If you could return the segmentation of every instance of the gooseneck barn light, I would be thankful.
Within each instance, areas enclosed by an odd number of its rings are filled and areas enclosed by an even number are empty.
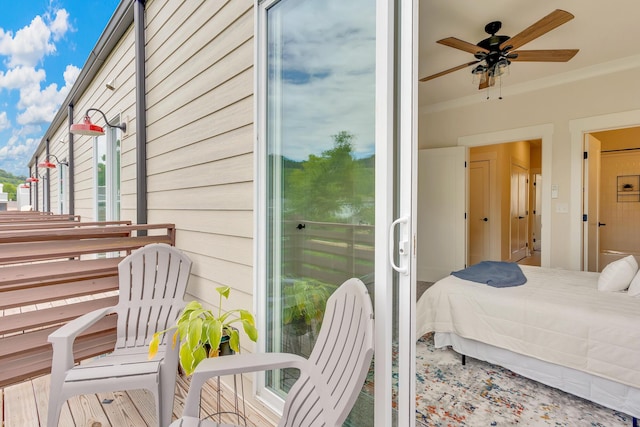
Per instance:
[[[86,111],[84,119],[82,123],[75,123],[70,126],[70,132],[77,135],[100,136],[105,134],[104,128],[100,126],[93,124],[89,116],[89,112],[94,111],[100,113],[104,119],[105,122],[108,127],[113,127],[121,129],[124,132],[126,132],[126,124],[124,123],[113,125],[109,123],[105,115],[100,109],[90,108]]]
[[[48,159],[53,158],[54,158],[58,165],[62,165],[69,166],[69,164],[66,160],[60,161],[57,157],[57,156],[50,154],[44,161],[39,163],[37,166],[41,168],[54,169],[57,167],[55,163],[53,163]]]

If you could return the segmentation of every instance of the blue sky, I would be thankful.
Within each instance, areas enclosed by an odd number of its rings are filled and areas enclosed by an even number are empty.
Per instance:
[[[26,176],[28,172],[27,163],[80,72],[88,56],[120,1],[116,0],[1,0],[0,21],[0,168],[15,174]]]

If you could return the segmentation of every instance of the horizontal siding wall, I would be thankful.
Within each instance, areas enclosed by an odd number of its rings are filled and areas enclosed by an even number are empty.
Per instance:
[[[97,108],[103,111],[110,122],[120,114],[120,122],[126,122],[127,132],[122,134],[121,145],[121,219],[136,222],[136,208],[135,197],[132,203],[129,196],[136,193],[135,166],[136,129],[135,112],[135,52],[133,27],[125,34],[108,57],[99,72],[86,91],[87,96],[80,99],[74,107],[74,123],[81,121],[88,108]],[[93,146],[94,137],[74,135],[75,159],[76,214],[80,214],[83,220],[95,220],[95,172]],[[92,112],[91,117],[96,124],[103,126],[105,121],[98,113]],[[111,91],[105,87],[105,83],[115,79],[115,90]]]
[[[254,13],[252,0],[198,1],[152,0],[146,5],[147,81],[147,129],[148,221],[176,223],[177,233],[176,246],[185,251],[195,262],[188,290],[191,297],[200,299],[212,306],[218,305],[216,286],[227,285],[233,288],[229,300],[222,303],[225,309],[240,307],[254,311],[253,302],[253,38]],[[251,351],[254,345],[245,336],[240,340],[244,349]]]

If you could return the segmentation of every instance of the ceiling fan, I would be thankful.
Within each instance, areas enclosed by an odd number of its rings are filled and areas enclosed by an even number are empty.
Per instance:
[[[497,34],[503,24],[499,21],[490,22],[485,27],[485,32],[491,36],[475,44],[469,43],[454,37],[438,40],[437,43],[474,54],[475,60],[420,79],[422,83],[476,64],[471,73],[480,76],[479,90],[495,85],[495,81],[513,61],[546,62],[566,62],[573,58],[579,49],[527,50],[516,50],[525,44],[541,36],[574,18],[572,14],[563,10],[557,9],[519,33],[512,37]]]

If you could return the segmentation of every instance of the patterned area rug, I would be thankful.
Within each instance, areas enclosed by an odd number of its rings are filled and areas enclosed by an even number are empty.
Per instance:
[[[416,425],[421,426],[500,426],[512,425],[533,426],[595,426],[612,427],[632,425],[632,416],[612,410],[520,376],[504,368],[467,357],[466,365],[462,366],[460,355],[449,349],[434,349],[432,334],[426,334],[417,343]]]

